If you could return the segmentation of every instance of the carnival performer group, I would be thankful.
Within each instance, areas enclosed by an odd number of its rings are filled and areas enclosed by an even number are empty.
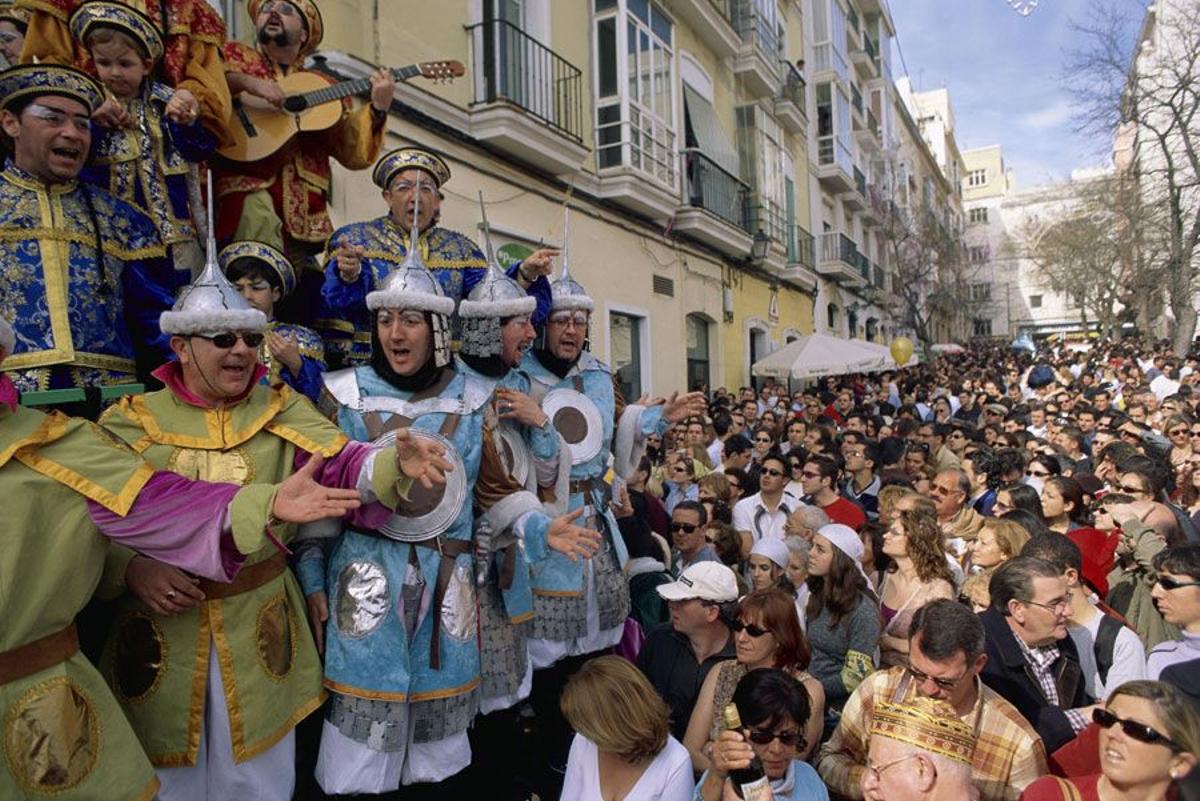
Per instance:
[[[249,0],[256,44],[225,42],[223,24],[204,0],[18,0],[0,9],[0,23],[24,38],[18,63],[0,73],[0,121],[9,144],[0,186],[0,485],[8,507],[0,566],[0,718],[5,726],[0,796],[6,799],[289,799],[296,789],[298,724],[319,714],[309,769],[326,794],[382,794],[473,774],[494,785],[498,774],[484,770],[510,749],[519,705],[533,694],[550,722],[563,725],[556,701],[571,668],[618,643],[629,608],[625,549],[610,510],[613,486],[635,468],[646,438],[696,410],[697,395],[626,404],[608,367],[586,350],[593,300],[546,249],[503,272],[490,246],[438,225],[442,189],[452,175],[442,156],[417,146],[380,154],[395,82],[386,71],[371,76],[370,96],[327,132],[298,134],[270,158],[248,164],[216,155],[230,140],[240,96],[282,102],[277,80],[298,70],[320,43],[324,24],[315,0]],[[353,170],[371,167],[387,208],[382,217],[333,229],[326,209],[331,157]],[[113,601],[99,654],[81,654],[75,618],[94,596]],[[50,390],[82,390],[95,422],[20,405]],[[565,748],[547,748],[546,761],[565,761]]]

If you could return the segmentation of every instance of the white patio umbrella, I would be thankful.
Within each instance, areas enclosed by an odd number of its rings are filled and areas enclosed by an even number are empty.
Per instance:
[[[860,341],[843,339],[823,334],[812,334],[798,338],[777,351],[755,362],[751,367],[752,375],[780,379],[801,379],[885,369],[886,363],[884,356]]]
[[[931,350],[936,354],[960,354],[965,352],[965,348],[960,344],[952,342],[938,343],[931,346]]]

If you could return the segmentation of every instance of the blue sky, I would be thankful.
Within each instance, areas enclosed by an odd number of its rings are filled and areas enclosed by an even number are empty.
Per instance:
[[[961,149],[1001,144],[1008,167],[1016,172],[1017,187],[1027,187],[1069,177],[1071,169],[1110,164],[1107,143],[1079,136],[1072,131],[1073,111],[1069,94],[1062,87],[1064,52],[1078,45],[1078,38],[1071,29],[1071,20],[1083,20],[1095,0],[1042,0],[1027,18],[1016,14],[1005,0],[889,0],[900,46],[892,52],[897,77],[905,71],[898,55],[902,52],[915,88],[920,91],[948,87],[955,113],[957,138]],[[1123,0],[1136,8],[1144,5],[1138,0]]]

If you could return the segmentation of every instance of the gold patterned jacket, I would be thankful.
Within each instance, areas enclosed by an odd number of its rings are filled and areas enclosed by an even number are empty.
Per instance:
[[[74,182],[46,184],[9,161],[0,175],[0,296],[0,317],[11,320],[16,331],[16,347],[2,367],[23,391],[132,380],[136,353],[162,359],[170,349],[158,326],[158,315],[172,306],[174,291],[190,277],[186,273],[176,275],[164,258],[164,250],[153,223],[140,211],[101,189]]]
[[[208,598],[195,608],[171,617],[159,616],[131,594],[121,600],[116,623],[101,660],[101,668],[154,766],[194,766],[199,748],[211,649],[215,649],[228,710],[235,761],[241,764],[273,746],[322,702],[321,665],[306,622],[304,601],[295,579],[272,546],[249,556],[236,583],[251,575],[242,592],[224,598],[220,585],[202,586]],[[280,482],[292,472],[297,448],[331,458],[340,453],[348,439],[303,397],[285,385],[270,387],[255,382],[245,398],[225,408],[202,408],[178,396],[167,377],[168,389],[126,399],[107,411],[100,422],[156,467],[194,478],[243,484]],[[110,590],[120,587],[131,552],[114,545],[108,553],[104,585]],[[294,535],[290,526],[275,531],[285,542]]]

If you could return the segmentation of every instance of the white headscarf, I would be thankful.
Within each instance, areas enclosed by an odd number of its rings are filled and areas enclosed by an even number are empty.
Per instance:
[[[846,525],[837,523],[830,523],[818,529],[816,533],[827,540],[851,559],[859,571],[867,581],[869,587],[873,584],[863,569],[862,560],[864,549],[860,536],[854,529]]]

